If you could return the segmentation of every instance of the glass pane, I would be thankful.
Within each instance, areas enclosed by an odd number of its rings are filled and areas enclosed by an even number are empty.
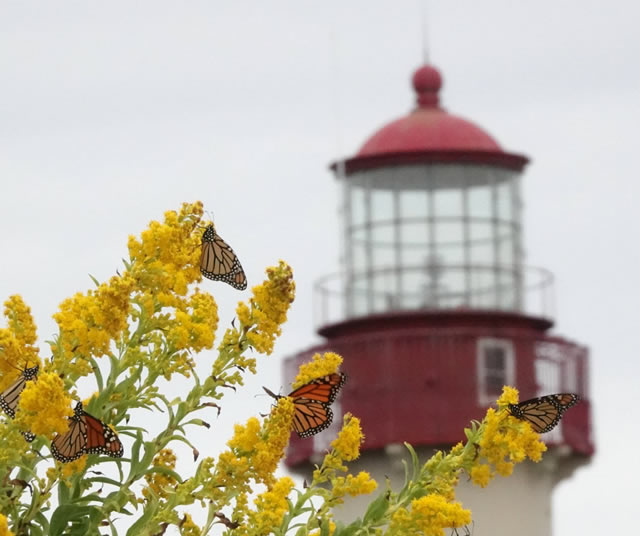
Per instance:
[[[392,220],[394,212],[393,211],[393,198],[391,190],[373,190],[371,193],[371,220],[376,222]]]
[[[417,191],[404,191],[400,193],[400,208],[401,218],[404,220],[412,218],[423,218],[427,216],[428,208],[428,203],[427,192],[423,191]]]
[[[480,187],[475,187],[468,190],[468,202],[469,216],[479,218],[491,218],[491,196],[489,186],[478,186]]]
[[[510,181],[503,181],[497,185],[497,199],[498,219],[505,221],[510,221],[513,219],[512,190],[512,186]]]
[[[361,188],[351,188],[351,225],[362,225],[365,221],[365,213],[364,209],[365,205],[365,191]]]
[[[435,206],[436,218],[439,218],[443,216],[451,216],[460,217],[462,213],[462,192],[459,190],[438,190],[434,192],[435,198]]]

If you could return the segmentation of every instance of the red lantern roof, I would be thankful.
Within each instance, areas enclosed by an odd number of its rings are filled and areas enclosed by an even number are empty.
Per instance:
[[[439,105],[439,92],[442,86],[442,77],[437,69],[429,65],[424,65],[415,72],[412,79],[413,86],[416,93],[416,108],[406,116],[391,122],[373,134],[364,144],[355,157],[346,161],[346,174],[359,170],[391,165],[413,164],[428,162],[460,162],[493,165],[521,170],[528,161],[525,156],[504,152],[496,140],[480,127],[469,121],[450,114]]]

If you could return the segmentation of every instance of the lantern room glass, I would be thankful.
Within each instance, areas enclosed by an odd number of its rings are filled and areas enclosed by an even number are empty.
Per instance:
[[[345,292],[347,318],[373,313],[409,310],[470,308],[512,311],[522,311],[522,271],[520,174],[516,171],[488,166],[464,164],[423,164],[362,171],[351,174],[343,180],[344,193],[343,202],[346,285]]]

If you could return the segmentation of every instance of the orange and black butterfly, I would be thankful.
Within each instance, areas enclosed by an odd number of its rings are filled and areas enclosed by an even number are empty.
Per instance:
[[[239,290],[244,290],[247,286],[247,282],[245,274],[237,257],[229,245],[216,233],[213,225],[209,225],[203,233],[201,250],[200,267],[201,273],[207,278],[217,281],[224,281]]]
[[[24,369],[16,381],[12,384],[0,394],[0,407],[10,418],[15,418],[15,413],[19,400],[21,394],[26,386],[27,381],[35,380],[39,371],[39,365],[35,365],[34,367]],[[27,441],[31,442],[35,439],[35,435],[30,432],[23,432],[23,435]]]
[[[565,393],[559,393],[540,397],[524,401],[517,404],[508,404],[508,410],[513,416],[530,424],[534,431],[538,433],[545,433],[551,431],[560,421],[564,411],[578,403],[580,399],[577,394]]]
[[[64,463],[73,461],[84,455],[93,453],[106,455],[117,458],[122,457],[124,451],[123,446],[115,432],[101,421],[85,412],[82,402],[78,402],[75,407],[73,416],[69,418],[70,422],[69,429],[65,434],[56,436],[51,442],[51,453],[55,459]]]
[[[330,405],[334,402],[339,390],[344,384],[346,380],[346,375],[342,373],[334,373],[315,379],[291,392],[288,397],[293,399],[294,409],[293,426],[298,435],[302,438],[310,437],[327,428],[333,420],[333,415]],[[263,386],[266,393],[277,399],[284,397],[275,394]]]

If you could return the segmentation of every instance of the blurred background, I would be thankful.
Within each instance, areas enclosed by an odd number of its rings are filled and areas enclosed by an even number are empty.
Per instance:
[[[127,253],[127,238],[184,201],[202,200],[215,217],[217,229],[239,256],[251,285],[262,281],[265,268],[283,258],[293,266],[299,293],[274,355],[259,361],[259,372],[244,391],[224,397],[222,417],[202,416],[214,426],[207,432],[193,431],[203,456],[213,437],[222,449],[234,423],[269,409],[270,399],[255,396],[264,384],[275,390],[282,386],[280,358],[318,341],[312,325],[312,281],[339,268],[338,185],[326,166],[334,160],[354,154],[372,131],[414,107],[409,75],[423,62],[424,19],[430,60],[442,70],[445,84],[440,94],[444,107],[485,127],[507,150],[531,157],[523,182],[526,263],[547,268],[556,273],[556,330],[589,346],[596,453],[592,463],[556,488],[554,500],[554,534],[587,534],[633,530],[639,463],[630,448],[640,440],[638,429],[630,419],[638,399],[638,277],[640,266],[637,199],[640,193],[632,159],[640,117],[637,22],[640,6],[630,1],[519,4],[505,1],[429,3],[414,1],[329,1],[311,6],[289,1],[222,4],[200,1],[185,4],[159,1],[92,3],[5,2],[0,19],[0,245],[0,299],[19,292],[30,306],[38,324],[43,358],[56,327],[50,316],[65,297],[93,286],[88,273],[102,281],[114,273]],[[217,297],[223,329],[232,319],[236,302],[249,296],[221,283],[202,282]],[[214,355],[200,355],[204,372]]]

